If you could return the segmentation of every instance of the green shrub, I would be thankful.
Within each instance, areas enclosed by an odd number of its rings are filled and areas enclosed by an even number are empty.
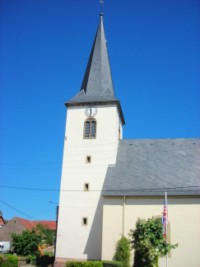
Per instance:
[[[130,244],[129,240],[125,237],[123,236],[117,243],[116,247],[116,251],[114,256],[114,260],[121,262],[122,262],[123,266],[124,267],[130,267]]]
[[[47,251],[45,252],[44,253],[45,256],[53,257],[54,256],[54,252],[49,251]]]
[[[66,267],[103,267],[103,265],[101,261],[70,261],[72,262],[67,262],[66,265]]]
[[[27,262],[26,263],[30,264],[28,263],[35,264],[36,260],[36,256],[34,255],[29,255],[23,258],[21,257],[18,259],[23,259]]]
[[[123,263],[118,261],[102,261],[103,267],[123,267]]]
[[[0,263],[0,267],[13,267],[12,263],[11,263],[6,260],[5,260],[1,262]]]
[[[177,247],[177,244],[172,245],[172,244],[166,242],[163,237],[162,227],[162,223],[160,218],[156,218],[142,219],[139,218],[136,223],[136,227],[134,230],[130,230],[131,243],[134,250],[134,263],[133,267],[159,267],[159,257],[165,256],[169,252]]]
[[[17,256],[9,255],[7,255],[4,260],[2,257],[0,261],[0,266],[3,267],[18,267],[18,260]]]
[[[26,263],[29,263],[27,264],[31,263],[32,256],[30,255],[29,254],[26,258]]]

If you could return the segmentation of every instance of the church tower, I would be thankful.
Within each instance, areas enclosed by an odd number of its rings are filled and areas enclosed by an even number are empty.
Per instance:
[[[67,114],[65,138],[60,193],[58,223],[56,249],[56,263],[58,267],[60,262],[66,262],[66,260],[76,260],[101,259],[102,241],[102,217],[103,211],[102,202],[102,190],[108,166],[115,165],[119,139],[122,139],[122,127],[124,123],[124,119],[120,103],[115,97],[110,68],[103,22],[103,14],[101,14],[99,24],[83,80],[80,91],[71,99],[65,104],[67,108]]]

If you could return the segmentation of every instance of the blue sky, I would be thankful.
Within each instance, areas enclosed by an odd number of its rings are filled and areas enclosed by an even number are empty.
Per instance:
[[[77,93],[80,88],[93,40],[99,21],[100,6],[98,0],[77,1],[63,0],[1,0],[0,15],[1,22],[0,37],[0,118],[1,122],[0,139],[0,209],[7,220],[15,216],[34,220],[45,219],[55,219],[55,207],[58,202],[62,160],[66,110],[64,103]],[[182,138],[200,137],[200,34],[199,30],[200,20],[200,2],[196,0],[177,0],[159,1],[137,0],[111,1],[105,0],[104,9],[104,23],[116,97],[120,99],[126,122],[124,129],[124,138]]]

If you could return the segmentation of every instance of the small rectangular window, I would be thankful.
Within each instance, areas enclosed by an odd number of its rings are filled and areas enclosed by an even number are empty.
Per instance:
[[[86,156],[86,163],[91,163],[91,156]]]
[[[88,218],[84,217],[82,219],[82,225],[85,226],[88,224]]]
[[[84,191],[89,191],[89,183],[85,183],[84,186]]]

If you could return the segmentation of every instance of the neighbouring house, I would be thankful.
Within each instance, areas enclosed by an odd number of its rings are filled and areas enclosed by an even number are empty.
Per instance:
[[[178,243],[179,247],[170,254],[168,261],[170,267],[181,267],[186,266],[199,267],[200,257],[200,138],[186,138],[170,139],[123,140],[123,126],[125,122],[120,101],[115,97],[107,49],[107,43],[104,31],[103,14],[101,14],[99,24],[80,91],[65,104],[67,108],[67,114],[60,193],[58,223],[55,266],[63,266],[67,260],[84,260],[93,259],[112,260],[117,242],[123,235],[128,236],[129,231],[134,228],[137,218],[148,218],[162,215],[165,190],[168,194],[168,202],[169,224],[168,240],[172,243]]]
[[[5,221],[2,214],[0,212],[0,228],[4,226],[5,225]]]
[[[14,217],[3,226],[5,227],[0,228],[0,241],[11,241],[11,237],[12,233],[19,234],[26,230],[30,230],[30,231],[39,224],[40,224],[52,231],[56,232],[56,221],[32,221],[25,219],[17,217]]]

